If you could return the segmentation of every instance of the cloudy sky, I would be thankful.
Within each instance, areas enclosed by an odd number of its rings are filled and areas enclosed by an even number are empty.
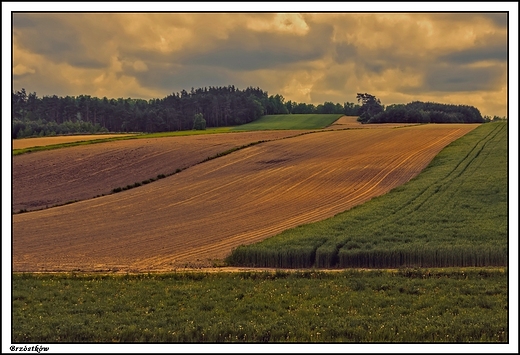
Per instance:
[[[270,94],[282,94],[286,100],[317,104],[329,101],[336,103],[355,102],[357,92],[367,92],[380,98],[383,104],[405,103],[417,100],[472,105],[480,109],[483,115],[507,115],[508,22],[506,13],[340,13],[305,12],[138,13],[12,13],[12,89],[36,92],[39,97],[48,95],[75,96],[83,94],[102,97],[162,98],[172,93],[207,86],[259,87]],[[203,6],[191,10],[204,11]]]

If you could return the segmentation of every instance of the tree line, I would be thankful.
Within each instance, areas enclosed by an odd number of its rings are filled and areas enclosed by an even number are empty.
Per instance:
[[[189,130],[200,126],[200,114],[205,122],[204,127],[218,127],[244,124],[255,120],[264,115],[279,114],[322,113],[342,113],[348,115],[357,115],[360,105],[347,102],[342,105],[329,102],[317,105],[287,101],[279,94],[269,96],[268,93],[258,88],[249,87],[241,91],[233,85],[219,87],[206,87],[173,93],[161,99],[101,98],[86,95],[59,97],[55,95],[51,96],[38,97],[35,92],[27,93],[24,87],[19,91],[12,92],[12,138],[77,133],[122,132],[156,132]]]
[[[357,98],[358,102],[362,103],[359,113],[358,121],[362,123],[481,123],[491,120],[487,117],[483,117],[478,109],[472,106],[464,105],[443,104],[439,103],[415,101],[407,104],[395,104],[384,107],[379,99],[372,95],[367,93],[358,93]]]

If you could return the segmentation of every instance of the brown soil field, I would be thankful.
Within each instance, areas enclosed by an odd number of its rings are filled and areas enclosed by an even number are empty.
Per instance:
[[[78,135],[64,136],[44,137],[17,139],[12,139],[12,149],[21,149],[39,146],[45,146],[49,145],[91,140],[101,139],[117,137],[131,136],[135,134],[100,134],[96,135]]]
[[[362,124],[357,121],[358,116],[342,116],[336,121],[331,125],[327,128],[339,129],[346,128],[350,129],[357,128],[369,129],[380,128],[400,127],[407,126],[416,125],[418,124],[404,123],[393,123],[371,124]]]
[[[28,211],[40,209],[73,201],[79,201],[110,193],[114,188],[122,187],[153,178],[160,174],[170,174],[179,169],[184,169],[218,153],[254,142],[281,138],[301,134],[301,131],[281,131],[263,132],[259,131],[234,133],[126,140],[87,145],[13,156],[13,205],[13,213],[24,209]]]
[[[179,268],[212,266],[214,261],[223,258],[239,245],[257,242],[289,228],[327,218],[384,193],[416,176],[444,146],[475,128],[476,125],[441,124],[397,128],[325,131],[262,143],[192,167],[180,173],[128,191],[45,210],[13,215],[12,271],[120,271],[135,272],[175,270]]]

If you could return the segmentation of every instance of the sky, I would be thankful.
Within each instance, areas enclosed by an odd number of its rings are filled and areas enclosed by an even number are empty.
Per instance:
[[[88,95],[100,97],[162,98],[173,93],[204,87],[234,85],[238,88],[259,87],[270,95],[280,94],[288,101],[318,104],[330,101],[335,103],[356,102],[356,93],[369,93],[379,98],[384,105],[422,101],[470,105],[477,107],[483,115],[507,116],[508,38],[507,13],[403,12],[382,13],[350,12],[236,12],[200,13],[202,5],[182,12],[143,13],[102,13],[99,5],[95,13],[12,13],[12,90],[25,89],[40,96],[68,96]],[[501,6],[488,6],[498,12]]]

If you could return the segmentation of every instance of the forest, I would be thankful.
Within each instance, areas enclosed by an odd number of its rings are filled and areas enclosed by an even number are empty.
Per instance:
[[[472,106],[413,101],[407,104],[393,104],[385,107],[377,97],[367,93],[357,93],[357,103],[346,102],[342,105],[338,103],[326,102],[318,105],[288,101],[280,94],[271,95],[259,88],[248,87],[242,91],[233,85],[218,87],[206,87],[173,93],[161,99],[99,98],[86,95],[59,97],[55,95],[51,96],[38,97],[35,92],[29,93],[23,88],[19,91],[12,92],[12,139],[20,138],[80,133],[127,132],[146,132],[150,133],[188,130],[241,125],[254,121],[265,115],[296,114],[343,114],[349,116],[359,116],[358,121],[364,123],[481,123],[492,120],[489,116],[483,117],[478,109]]]
[[[491,118],[483,118],[479,110],[473,106],[446,104],[416,101],[406,104],[395,104],[384,107],[379,99],[374,96],[367,93],[357,93],[357,99],[362,105],[358,112],[359,116],[358,121],[362,123],[483,123]]]
[[[230,84],[229,86],[193,89],[189,92],[183,90],[179,93],[174,93],[163,98],[150,100],[126,98],[111,99],[94,97],[87,95],[59,97],[55,95],[51,96],[38,97],[35,92],[27,93],[24,89],[12,93],[12,138],[78,133],[127,132],[157,132],[189,130],[200,127],[200,114],[205,121],[204,127],[218,127],[239,125],[251,122],[264,115],[283,114],[309,114],[313,113],[357,115],[360,105],[347,102],[343,105],[330,102],[317,105],[287,101],[280,95],[270,95],[259,88],[248,87],[243,91]]]

